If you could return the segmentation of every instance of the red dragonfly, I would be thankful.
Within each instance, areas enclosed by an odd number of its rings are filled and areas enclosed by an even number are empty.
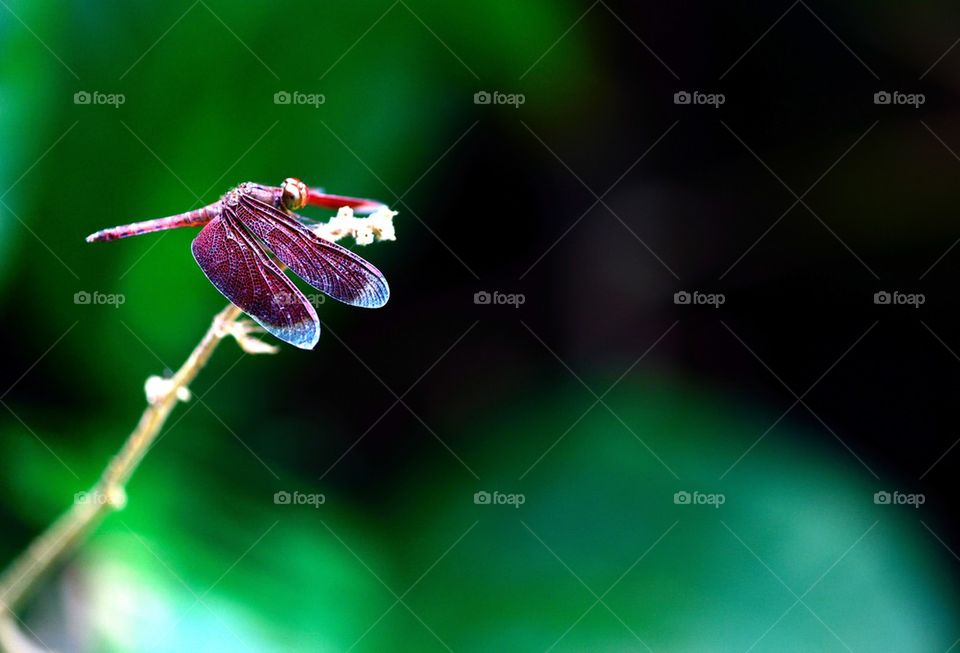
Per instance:
[[[320,323],[313,305],[270,257],[264,245],[284,264],[310,285],[337,300],[350,305],[377,309],[388,302],[389,287],[382,273],[370,263],[347,249],[321,238],[308,228],[294,211],[309,205],[331,208],[349,207],[360,213],[371,213],[384,205],[370,200],[328,194],[308,187],[298,179],[288,177],[279,188],[246,182],[230,190],[215,203],[186,213],[102,230],[88,236],[87,242],[107,241],[161,230],[191,226],[204,226],[192,243],[192,252],[202,271],[221,293],[279,339],[303,349],[312,349],[319,339]]]

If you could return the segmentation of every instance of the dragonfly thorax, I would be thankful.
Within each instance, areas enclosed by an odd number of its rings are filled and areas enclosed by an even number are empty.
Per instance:
[[[236,206],[239,201],[239,194],[241,191],[242,185],[228,191],[221,199],[222,203],[228,206]]]
[[[242,196],[250,197],[273,207],[279,208],[281,194],[278,189],[251,182],[244,182],[227,192],[221,199],[222,203],[229,207],[237,206]]]

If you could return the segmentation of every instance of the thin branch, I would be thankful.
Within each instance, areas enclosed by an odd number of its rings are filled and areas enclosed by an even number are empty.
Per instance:
[[[232,303],[218,314],[202,339],[179,370],[164,386],[164,391],[152,397],[139,422],[118,453],[111,461],[84,501],[78,501],[30,544],[26,550],[12,562],[0,578],[0,648],[11,651],[25,651],[14,621],[15,612],[47,573],[74,550],[108,513],[123,507],[126,501],[125,486],[162,428],[173,409],[223,338],[236,332],[231,326],[243,312]]]

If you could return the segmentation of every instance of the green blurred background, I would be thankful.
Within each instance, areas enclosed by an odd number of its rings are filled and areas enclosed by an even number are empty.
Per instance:
[[[315,351],[253,357],[224,342],[128,488],[129,506],[106,521],[70,564],[45,585],[22,616],[43,643],[60,651],[946,651],[958,642],[954,509],[957,374],[955,221],[960,75],[960,10],[945,2],[910,8],[866,3],[754,7],[493,0],[470,6],[415,0],[352,3],[28,2],[1,0],[0,10],[0,301],[3,354],[0,423],[2,559],[7,562],[96,479],[143,409],[145,378],[179,366],[224,303],[191,259],[192,229],[91,246],[82,238],[98,228],[195,209],[245,179],[273,185],[292,175],[337,193],[380,198],[398,210],[398,240],[362,249],[392,283],[392,302],[379,312],[320,305],[325,331]],[[922,109],[876,106],[871,95],[882,88],[926,93]],[[683,89],[727,94],[723,108],[677,106],[672,94]],[[922,309],[875,306],[874,291],[925,292]],[[675,305],[675,291],[724,292],[722,308]],[[524,294],[521,308],[475,304],[479,291]],[[923,507],[876,504],[879,490],[924,496]],[[524,94],[523,106],[475,104],[480,91]],[[123,295],[120,307],[74,303],[80,291]],[[275,104],[281,91],[324,95],[320,106]],[[324,495],[322,506],[276,504],[277,492]],[[123,95],[122,105],[74,103],[83,92]],[[788,206],[812,184],[808,209]],[[485,491],[523,504],[484,504]],[[723,505],[684,503],[685,492]]]

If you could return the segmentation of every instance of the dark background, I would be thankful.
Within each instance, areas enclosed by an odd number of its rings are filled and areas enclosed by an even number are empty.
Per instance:
[[[91,483],[142,410],[142,380],[180,364],[223,302],[191,260],[188,231],[88,246],[82,237],[101,227],[189,210],[247,179],[272,184],[292,175],[335,192],[380,198],[397,210],[398,240],[361,249],[387,276],[393,292],[389,306],[374,313],[323,304],[324,332],[316,350],[250,358],[226,342],[192,389],[203,401],[181,409],[129,488],[130,501],[35,602],[27,622],[60,650],[236,650],[235,637],[252,650],[346,650],[376,621],[357,646],[371,650],[645,650],[946,650],[954,643],[958,536],[952,496],[960,458],[955,405],[960,367],[955,292],[960,132],[955,123],[960,66],[960,9],[948,3],[769,3],[762,5],[494,2],[471,8],[422,2],[244,4],[12,3],[0,6],[0,194],[0,335],[5,344],[0,438],[5,486],[1,551],[8,560]],[[275,506],[269,497],[279,489],[325,493],[322,509]],[[677,506],[670,496],[680,490],[724,493],[723,507]],[[72,94],[83,89],[126,94],[121,107],[74,105]],[[474,491],[523,492],[524,507],[475,506]],[[79,290],[125,294],[122,307],[77,306],[70,299]],[[320,108],[273,104],[278,89],[326,94]],[[874,505],[879,490],[923,494],[923,507]],[[675,105],[680,90],[725,94],[721,107]],[[676,305],[674,292],[723,293],[722,307]],[[524,294],[520,308],[474,304],[477,291]],[[877,291],[924,294],[922,307],[875,305]],[[875,105],[882,90],[924,94],[921,107]],[[524,94],[521,107],[474,104],[480,90]],[[629,567],[632,571],[588,617],[557,639]],[[771,627],[798,595],[806,602]],[[662,537],[642,566],[629,565]]]

